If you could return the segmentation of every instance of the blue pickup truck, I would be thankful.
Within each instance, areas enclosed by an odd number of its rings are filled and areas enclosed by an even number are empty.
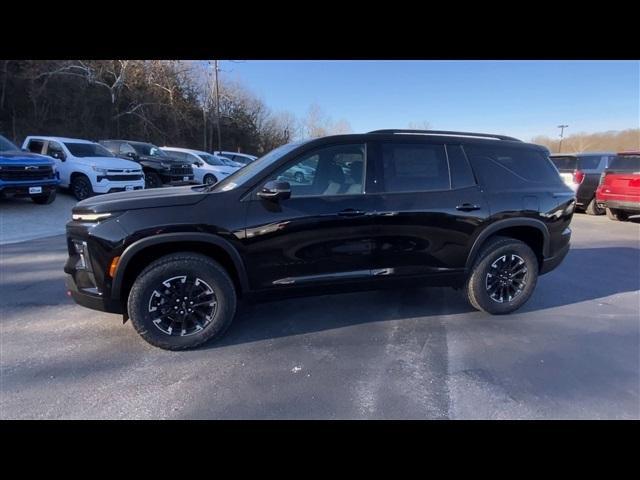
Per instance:
[[[55,200],[57,188],[60,182],[59,177],[55,169],[55,161],[47,156],[22,151],[10,141],[0,135],[0,196],[30,197],[37,204],[50,204]]]

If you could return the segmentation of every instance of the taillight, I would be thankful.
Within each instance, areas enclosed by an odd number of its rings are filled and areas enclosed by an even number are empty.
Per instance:
[[[583,181],[585,177],[585,173],[579,170],[576,170],[573,175],[573,182],[576,184],[581,184]]]

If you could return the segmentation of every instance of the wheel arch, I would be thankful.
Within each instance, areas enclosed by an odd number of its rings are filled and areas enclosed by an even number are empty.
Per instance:
[[[248,290],[249,286],[247,274],[241,256],[233,245],[222,237],[213,234],[193,232],[191,233],[168,233],[142,239],[135,242],[126,248],[121,256],[112,282],[111,297],[115,300],[123,300],[130,289],[136,276],[153,260],[167,254],[188,251],[204,254],[219,262],[229,274],[236,288],[239,295]]]
[[[549,254],[550,234],[547,227],[542,221],[531,218],[524,218],[520,219],[508,219],[500,220],[490,225],[480,232],[474,241],[466,261],[465,269],[469,271],[472,267],[483,245],[489,238],[497,235],[501,235],[517,239],[522,241],[532,248],[537,257],[540,265]]]

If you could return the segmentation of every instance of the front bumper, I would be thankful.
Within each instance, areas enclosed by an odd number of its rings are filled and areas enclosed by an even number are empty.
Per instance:
[[[42,194],[32,194],[35,195],[40,195],[47,194],[56,189],[60,182],[56,179],[52,179],[50,180],[33,182],[35,181],[13,182],[0,182],[0,191],[3,195],[20,197],[33,195],[29,193],[29,187],[42,187]]]
[[[137,190],[144,189],[144,179],[139,180],[123,181],[113,181],[104,179],[100,181],[93,184],[93,189],[95,193],[111,193],[123,191],[126,191],[127,187],[134,188],[132,189]]]
[[[91,309],[111,313],[122,314],[124,309],[121,303],[108,298],[104,298],[101,292],[95,290],[92,292],[78,288],[73,276],[70,273],[67,277],[66,282],[67,291],[74,301],[80,305]]]
[[[545,258],[542,263],[539,274],[545,274],[557,268],[564,259],[568,253],[570,249],[570,244],[566,244],[557,254],[552,257]]]

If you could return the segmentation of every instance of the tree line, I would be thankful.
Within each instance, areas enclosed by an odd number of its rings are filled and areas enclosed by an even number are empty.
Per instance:
[[[562,141],[562,153],[579,152],[588,152],[605,151],[618,152],[625,151],[640,150],[640,128],[617,131],[613,131],[593,133],[579,133],[567,136]],[[546,146],[553,153],[558,153],[560,148],[560,139],[546,136],[536,136],[530,141],[533,143]]]
[[[311,105],[306,116],[300,119],[288,111],[273,112],[263,101],[241,84],[217,75],[212,62],[203,61],[131,60],[0,60],[0,133],[19,144],[28,135],[62,136],[98,140],[111,138],[148,141],[157,144],[213,151],[218,149],[218,124],[220,132],[220,149],[261,155],[280,145],[296,139],[352,131],[346,120],[333,121],[318,105]]]

